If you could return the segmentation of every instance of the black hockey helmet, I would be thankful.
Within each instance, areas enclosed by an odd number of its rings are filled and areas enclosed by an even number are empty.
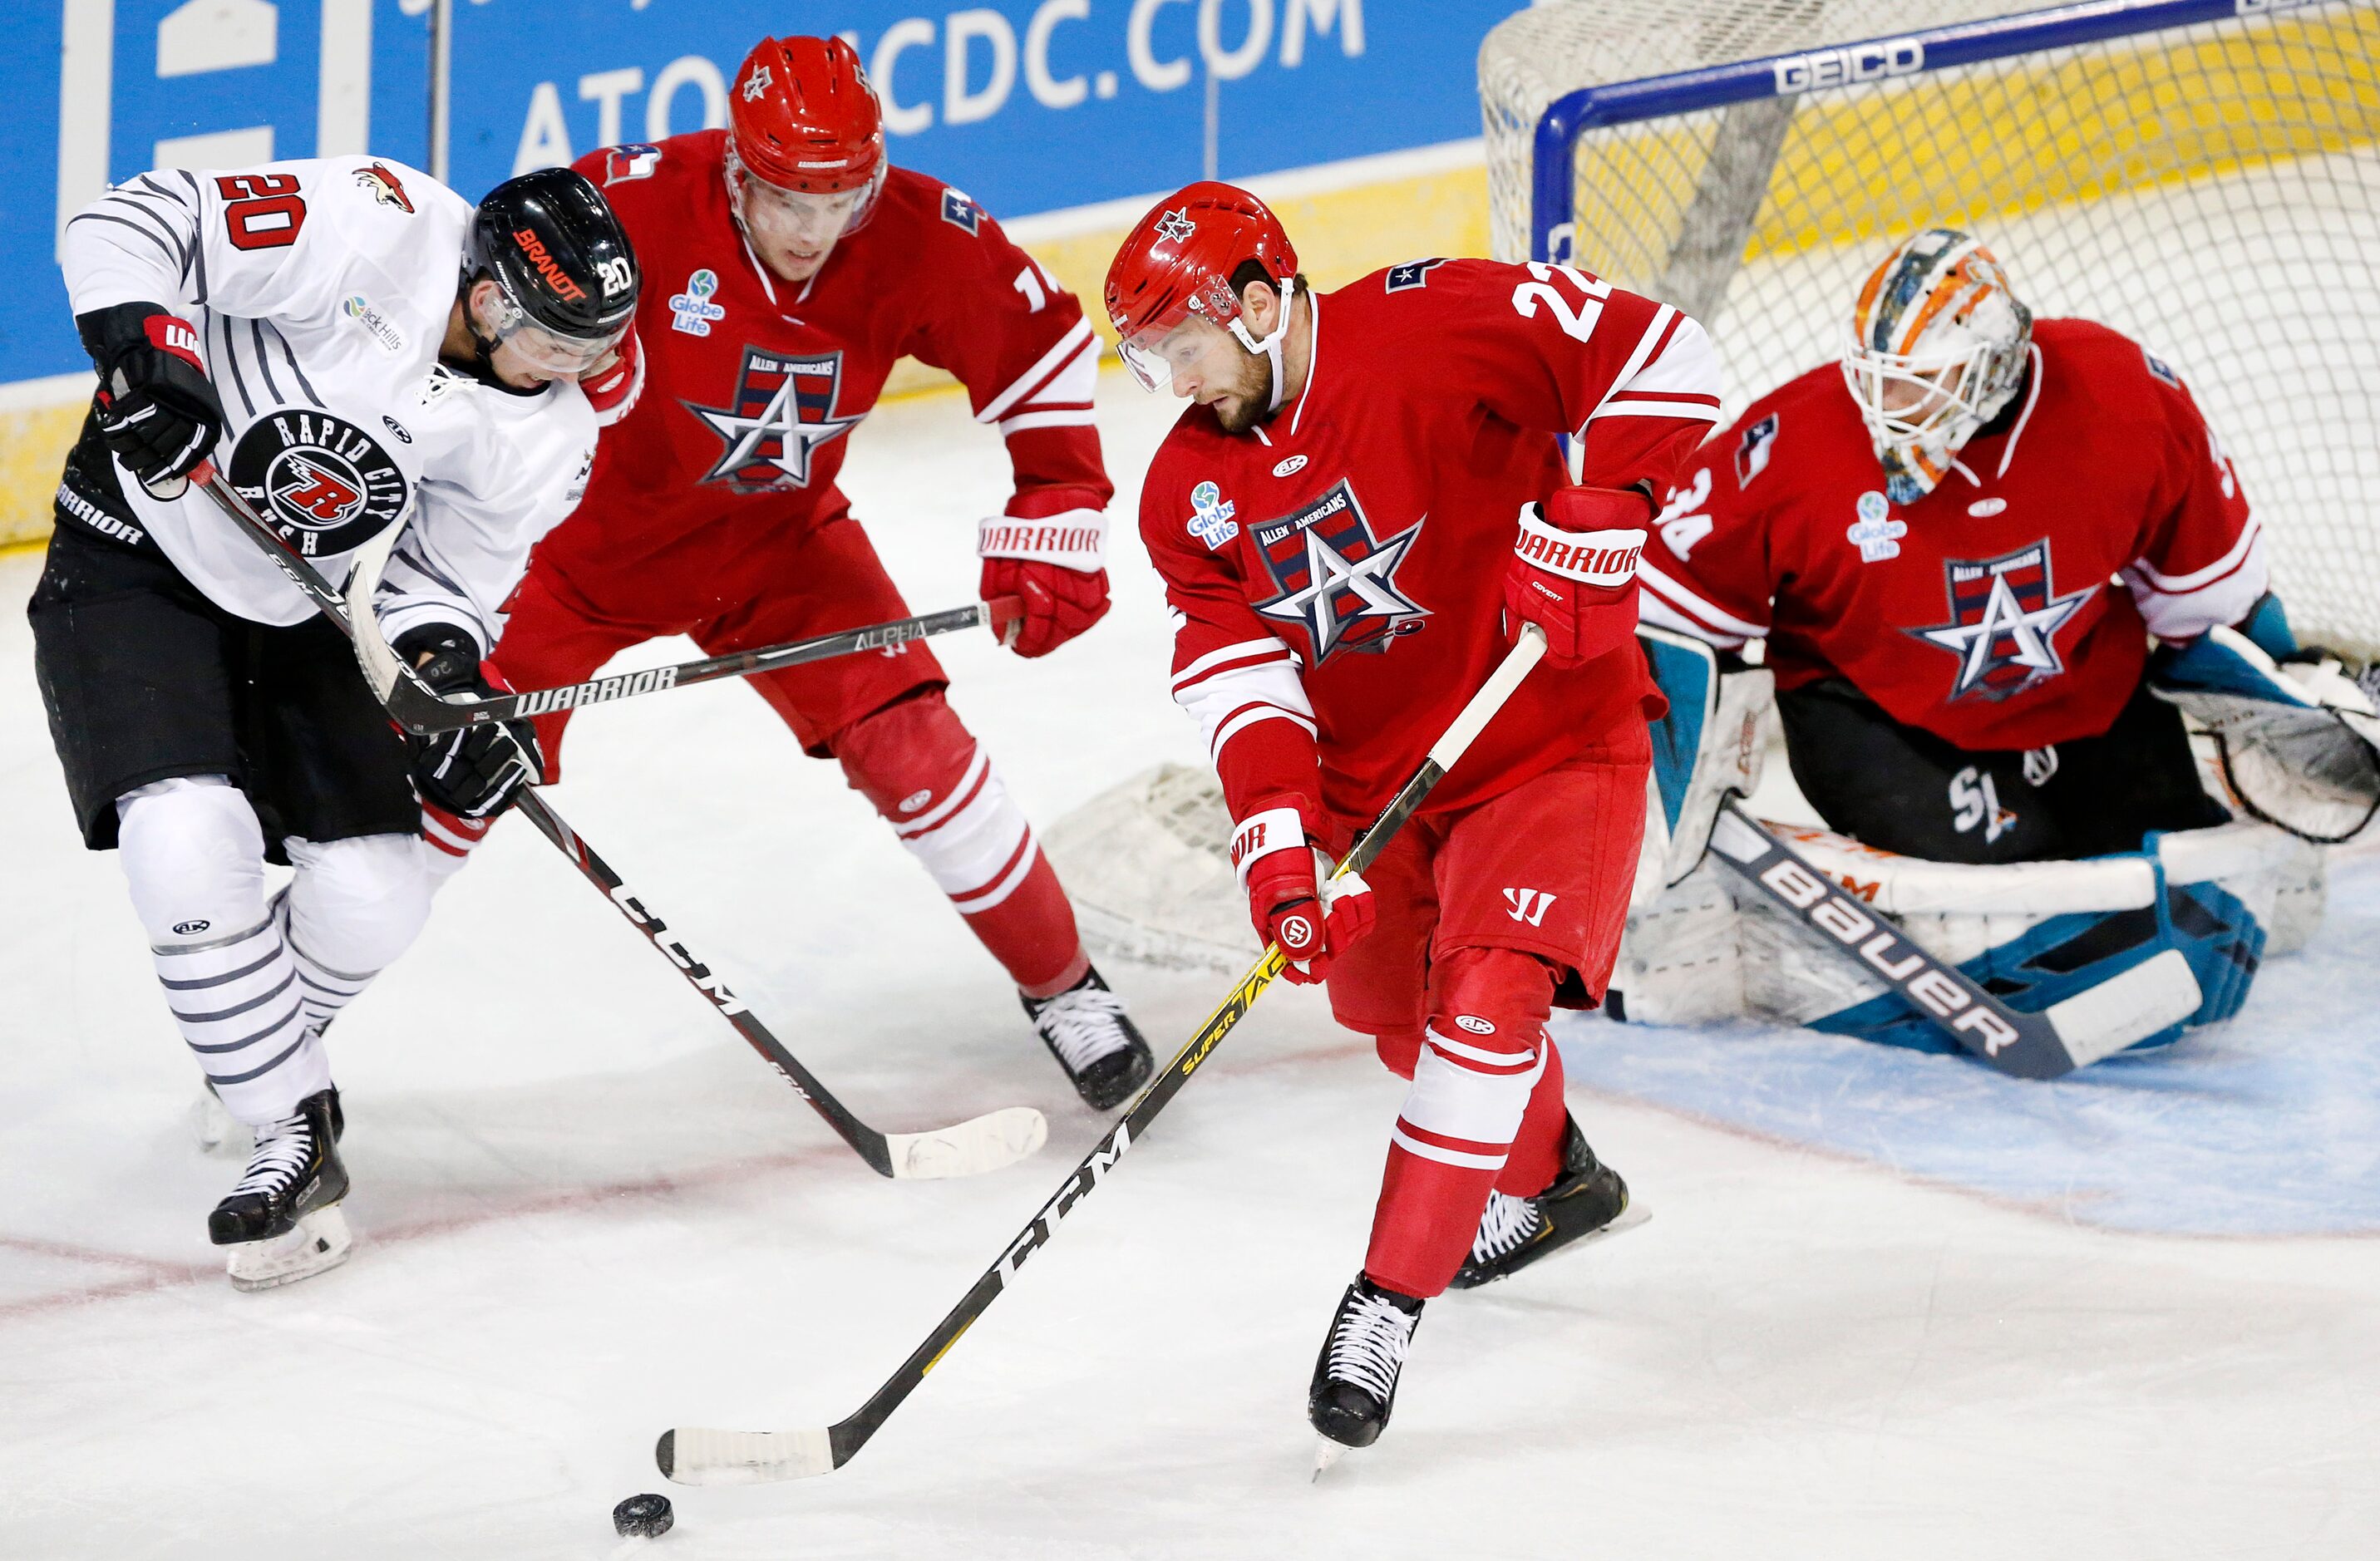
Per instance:
[[[483,273],[497,281],[510,315],[497,339],[508,337],[522,325],[532,325],[571,345],[607,346],[620,337],[634,317],[641,277],[628,236],[594,184],[573,169],[559,167],[531,171],[501,183],[484,197],[473,216],[467,239],[466,283]]]

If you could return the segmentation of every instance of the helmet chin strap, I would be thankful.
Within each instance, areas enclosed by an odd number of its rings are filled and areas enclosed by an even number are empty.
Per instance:
[[[1245,327],[1244,317],[1232,319],[1230,329],[1246,351],[1266,357],[1271,368],[1272,385],[1268,415],[1279,410],[1286,396],[1284,347],[1293,315],[1291,305],[1295,292],[1295,276],[1283,279],[1280,288],[1281,312],[1276,327],[1261,340],[1255,339]]]

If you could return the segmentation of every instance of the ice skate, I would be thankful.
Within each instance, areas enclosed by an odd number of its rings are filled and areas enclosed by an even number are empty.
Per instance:
[[[1309,1420],[1323,1440],[1318,1449],[1317,1477],[1349,1448],[1371,1446],[1389,1422],[1400,1373],[1425,1301],[1379,1288],[1366,1276],[1359,1276],[1343,1295],[1318,1360],[1309,1393]]]
[[[209,1233],[214,1244],[230,1248],[226,1269],[235,1286],[247,1291],[289,1283],[336,1265],[347,1257],[352,1240],[337,1204],[348,1191],[348,1180],[335,1147],[344,1125],[335,1089],[325,1089],[305,1098],[292,1116],[256,1129],[256,1145],[244,1177],[209,1216]]]
[[[1150,1077],[1154,1065],[1148,1047],[1125,1012],[1123,1002],[1108,987],[1094,967],[1075,986],[1046,998],[1020,998],[1039,1037],[1062,1064],[1083,1100],[1096,1110],[1111,1110],[1131,1097]]]
[[[1598,1161],[1574,1120],[1566,1118],[1560,1171],[1545,1192],[1525,1199],[1491,1192],[1469,1255],[1451,1284],[1453,1289],[1471,1289],[1505,1277],[1574,1241],[1609,1235],[1643,1223],[1650,1215],[1631,1205],[1628,1190],[1620,1175]]]

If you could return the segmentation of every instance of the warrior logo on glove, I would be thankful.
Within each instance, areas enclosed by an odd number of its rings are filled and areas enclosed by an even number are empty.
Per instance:
[[[257,421],[243,433],[228,462],[231,484],[306,555],[335,556],[354,549],[398,520],[406,506],[409,487],[402,471],[375,439],[352,423],[316,410],[282,410]]]
[[[1255,607],[1266,618],[1304,627],[1311,641],[1316,666],[1342,649],[1384,651],[1391,636],[1418,630],[1429,612],[1399,588],[1395,575],[1420,532],[1422,522],[1384,541],[1376,536],[1349,481],[1343,480],[1292,515],[1257,525],[1252,532],[1277,594]]]

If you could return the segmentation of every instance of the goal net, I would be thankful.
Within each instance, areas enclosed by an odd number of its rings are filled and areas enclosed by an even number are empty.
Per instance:
[[[1857,285],[1891,241],[1929,224],[1967,227],[1990,244],[2035,316],[2087,316],[2138,338],[2184,374],[2268,527],[2279,592],[2302,639],[2380,658],[2380,5],[2372,0],[2105,0],[2040,11],[1987,0],[1555,0],[1506,19],[1485,41],[1479,65],[1497,258],[1571,261],[1681,307],[1707,325],[1723,358],[1727,417],[1785,380],[1834,358]]]

